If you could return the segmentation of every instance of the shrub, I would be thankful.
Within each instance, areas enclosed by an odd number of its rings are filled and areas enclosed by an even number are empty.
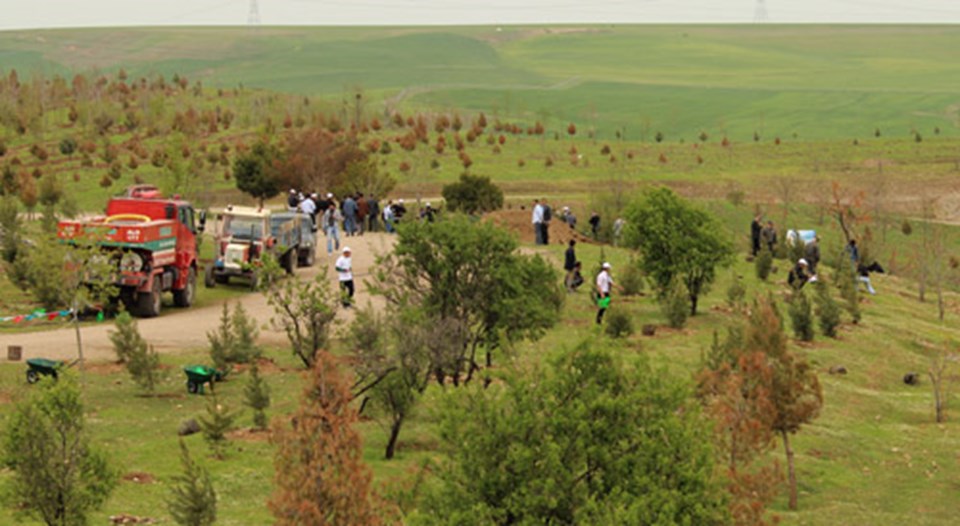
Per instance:
[[[830,293],[829,288],[825,281],[819,281],[815,283],[816,295],[816,314],[818,318],[819,326],[823,335],[832,338],[836,338],[837,334],[837,328],[840,324],[840,308]]]
[[[683,327],[690,313],[689,302],[689,296],[683,283],[677,279],[674,279],[661,298],[661,307],[670,327],[678,329]]]
[[[109,335],[118,363],[126,363],[134,351],[141,346],[145,347],[146,343],[141,336],[138,329],[136,320],[131,316],[129,312],[123,311],[115,318],[115,331],[110,331]]]
[[[487,177],[465,174],[461,174],[459,181],[443,187],[442,194],[448,208],[452,211],[461,211],[468,214],[482,213],[497,210],[503,207],[504,198],[502,190]]]
[[[622,294],[625,296],[635,296],[639,294],[644,290],[645,278],[638,262],[632,258],[624,268],[619,277],[619,283],[622,288]]]
[[[77,144],[76,140],[70,137],[62,139],[59,145],[59,149],[62,154],[69,156],[73,154],[77,149]]]
[[[773,253],[767,248],[765,247],[761,249],[754,261],[755,265],[756,276],[762,281],[766,281],[771,273],[773,264]]]
[[[605,331],[607,335],[613,338],[623,338],[631,336],[634,332],[634,329],[631,317],[623,309],[615,309],[606,315],[606,322]]]
[[[135,348],[130,354],[126,366],[128,371],[136,383],[143,389],[148,392],[152,392],[161,378],[160,363],[159,355],[152,346],[149,346],[145,345]]]
[[[734,272],[731,274],[731,283],[727,290],[727,303],[731,309],[739,310],[743,307],[746,295],[746,289],[741,278]]]
[[[810,301],[805,292],[801,289],[793,292],[790,298],[788,311],[791,321],[791,326],[796,338],[802,341],[812,341],[814,338],[814,326],[812,309]]]
[[[238,303],[231,314],[228,305],[224,303],[220,320],[220,324],[215,332],[209,332],[207,336],[210,346],[210,356],[216,368],[222,371],[229,370],[234,363],[248,363],[260,357],[261,351],[256,342],[258,331],[255,320],[248,316],[244,308]]]
[[[913,230],[911,224],[908,219],[904,219],[901,225],[901,230],[904,235],[907,236],[911,235]]]
[[[845,303],[845,308],[850,315],[853,323],[855,324],[859,322],[861,318],[861,313],[859,305],[859,296],[858,283],[854,274],[854,270],[850,264],[842,264],[838,266],[837,278],[840,289],[841,296]]]

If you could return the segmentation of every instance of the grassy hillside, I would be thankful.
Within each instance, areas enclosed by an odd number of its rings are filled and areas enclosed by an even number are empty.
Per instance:
[[[181,73],[217,86],[243,85],[337,99],[358,88],[398,109],[457,107],[558,122],[588,122],[604,138],[625,127],[628,137],[649,137],[661,130],[667,137],[692,139],[702,131],[744,141],[754,133],[809,139],[866,137],[878,127],[891,136],[905,136],[915,129],[929,135],[935,127],[955,135],[960,117],[953,90],[960,79],[960,69],[951,52],[960,45],[960,28],[947,26],[612,26],[560,27],[392,28],[291,28],[231,29],[175,28],[33,31],[0,33],[0,64],[5,69],[62,73],[124,67],[134,75]]]

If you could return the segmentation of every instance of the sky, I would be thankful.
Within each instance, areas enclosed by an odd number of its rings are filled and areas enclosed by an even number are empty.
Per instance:
[[[252,1],[257,4],[261,23],[267,25],[472,25],[586,23],[753,23],[764,10],[766,21],[775,23],[960,23],[960,0],[529,0],[31,0],[0,0],[0,30],[75,27],[182,25],[243,25],[247,23]]]

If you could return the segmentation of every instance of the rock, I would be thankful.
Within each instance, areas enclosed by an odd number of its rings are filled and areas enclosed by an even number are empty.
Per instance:
[[[188,436],[200,432],[200,427],[198,423],[195,419],[190,419],[181,423],[178,432],[178,436]]]
[[[832,374],[846,375],[848,371],[847,370],[845,366],[840,365],[836,365],[831,367],[830,366],[829,373]]]
[[[648,324],[642,326],[641,333],[645,336],[654,336],[656,332],[656,325]]]
[[[920,380],[920,376],[918,373],[910,372],[905,374],[903,378],[903,382],[907,385],[915,386],[919,384]]]

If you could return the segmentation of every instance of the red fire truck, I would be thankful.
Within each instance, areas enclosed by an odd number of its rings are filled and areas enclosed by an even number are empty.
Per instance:
[[[81,221],[61,221],[58,226],[58,237],[67,242],[84,235],[95,235],[97,244],[109,249],[114,255],[117,267],[116,285],[120,288],[119,300],[134,314],[141,317],[154,317],[160,313],[162,304],[161,293],[171,291],[177,307],[188,307],[194,302],[198,269],[198,238],[203,229],[205,218],[202,213],[198,215],[190,203],[176,196],[171,199],[164,199],[156,187],[149,185],[138,185],[128,189],[124,196],[111,198],[107,205],[105,216]]]

